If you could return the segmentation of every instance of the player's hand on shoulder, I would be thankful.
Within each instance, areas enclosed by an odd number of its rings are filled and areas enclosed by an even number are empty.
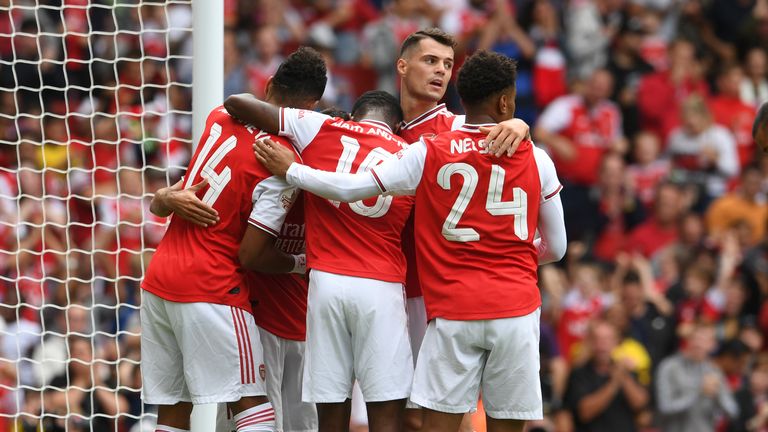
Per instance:
[[[485,142],[489,149],[489,153],[493,154],[499,157],[505,153],[509,156],[513,155],[522,142],[526,140],[531,140],[529,124],[517,118],[513,118],[502,122],[492,127],[481,127],[480,131],[488,134]]]
[[[164,197],[164,204],[173,211],[175,215],[187,221],[203,227],[211,226],[217,223],[219,219],[217,211],[198,198],[196,193],[208,185],[208,180],[204,179],[186,189],[172,190]]]
[[[295,156],[293,151],[282,145],[268,138],[264,139],[256,142],[253,146],[255,155],[258,161],[268,170],[276,176],[285,177],[290,165],[295,162]]]

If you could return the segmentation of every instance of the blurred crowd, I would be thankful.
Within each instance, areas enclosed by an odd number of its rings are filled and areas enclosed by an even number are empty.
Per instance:
[[[564,187],[562,195],[570,244],[565,262],[542,268],[542,379],[547,417],[531,426],[543,431],[768,431],[768,201],[768,158],[755,146],[751,132],[756,107],[768,100],[768,0],[225,0],[224,95],[246,92],[262,95],[265,83],[285,56],[300,45],[312,45],[326,56],[331,76],[321,105],[349,109],[359,93],[375,88],[397,93],[399,83],[394,66],[403,38],[422,27],[438,26],[457,36],[456,68],[466,55],[480,49],[496,50],[518,60],[517,116],[530,123],[535,143],[552,154]],[[189,3],[69,0],[0,2],[0,328],[0,414],[25,413],[15,421],[0,415],[0,430],[34,431],[42,417],[45,431],[134,430],[141,429],[138,364],[138,285],[151,252],[163,234],[164,223],[147,212],[152,191],[177,181],[191,154],[192,17]],[[452,85],[445,101],[457,114],[462,111]]]

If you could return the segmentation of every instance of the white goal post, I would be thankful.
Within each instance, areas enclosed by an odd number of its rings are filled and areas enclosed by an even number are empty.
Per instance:
[[[148,204],[155,189],[172,184],[182,175],[209,110],[223,101],[223,1],[193,0],[0,0],[0,430],[154,431],[155,408],[141,403],[139,334],[140,283],[151,255],[165,230],[165,221],[149,214]],[[214,412],[210,407],[195,412],[195,430],[211,431]]]

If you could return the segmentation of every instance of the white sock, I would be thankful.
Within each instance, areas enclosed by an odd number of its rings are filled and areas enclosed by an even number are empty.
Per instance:
[[[155,432],[190,432],[189,430],[185,429],[181,429],[164,425],[158,424],[155,429]]]
[[[238,414],[234,417],[237,432],[275,431],[275,414],[271,403],[268,402],[243,411]]]

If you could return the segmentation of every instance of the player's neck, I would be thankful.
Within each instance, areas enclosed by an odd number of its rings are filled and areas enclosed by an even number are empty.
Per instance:
[[[407,123],[424,113],[434,108],[438,105],[438,101],[419,99],[410,95],[406,90],[402,90],[400,99],[404,117],[404,121]]]
[[[492,123],[494,124],[499,122],[491,116],[487,114],[481,113],[473,113],[471,114],[468,112],[465,117],[465,124],[484,124]]]

